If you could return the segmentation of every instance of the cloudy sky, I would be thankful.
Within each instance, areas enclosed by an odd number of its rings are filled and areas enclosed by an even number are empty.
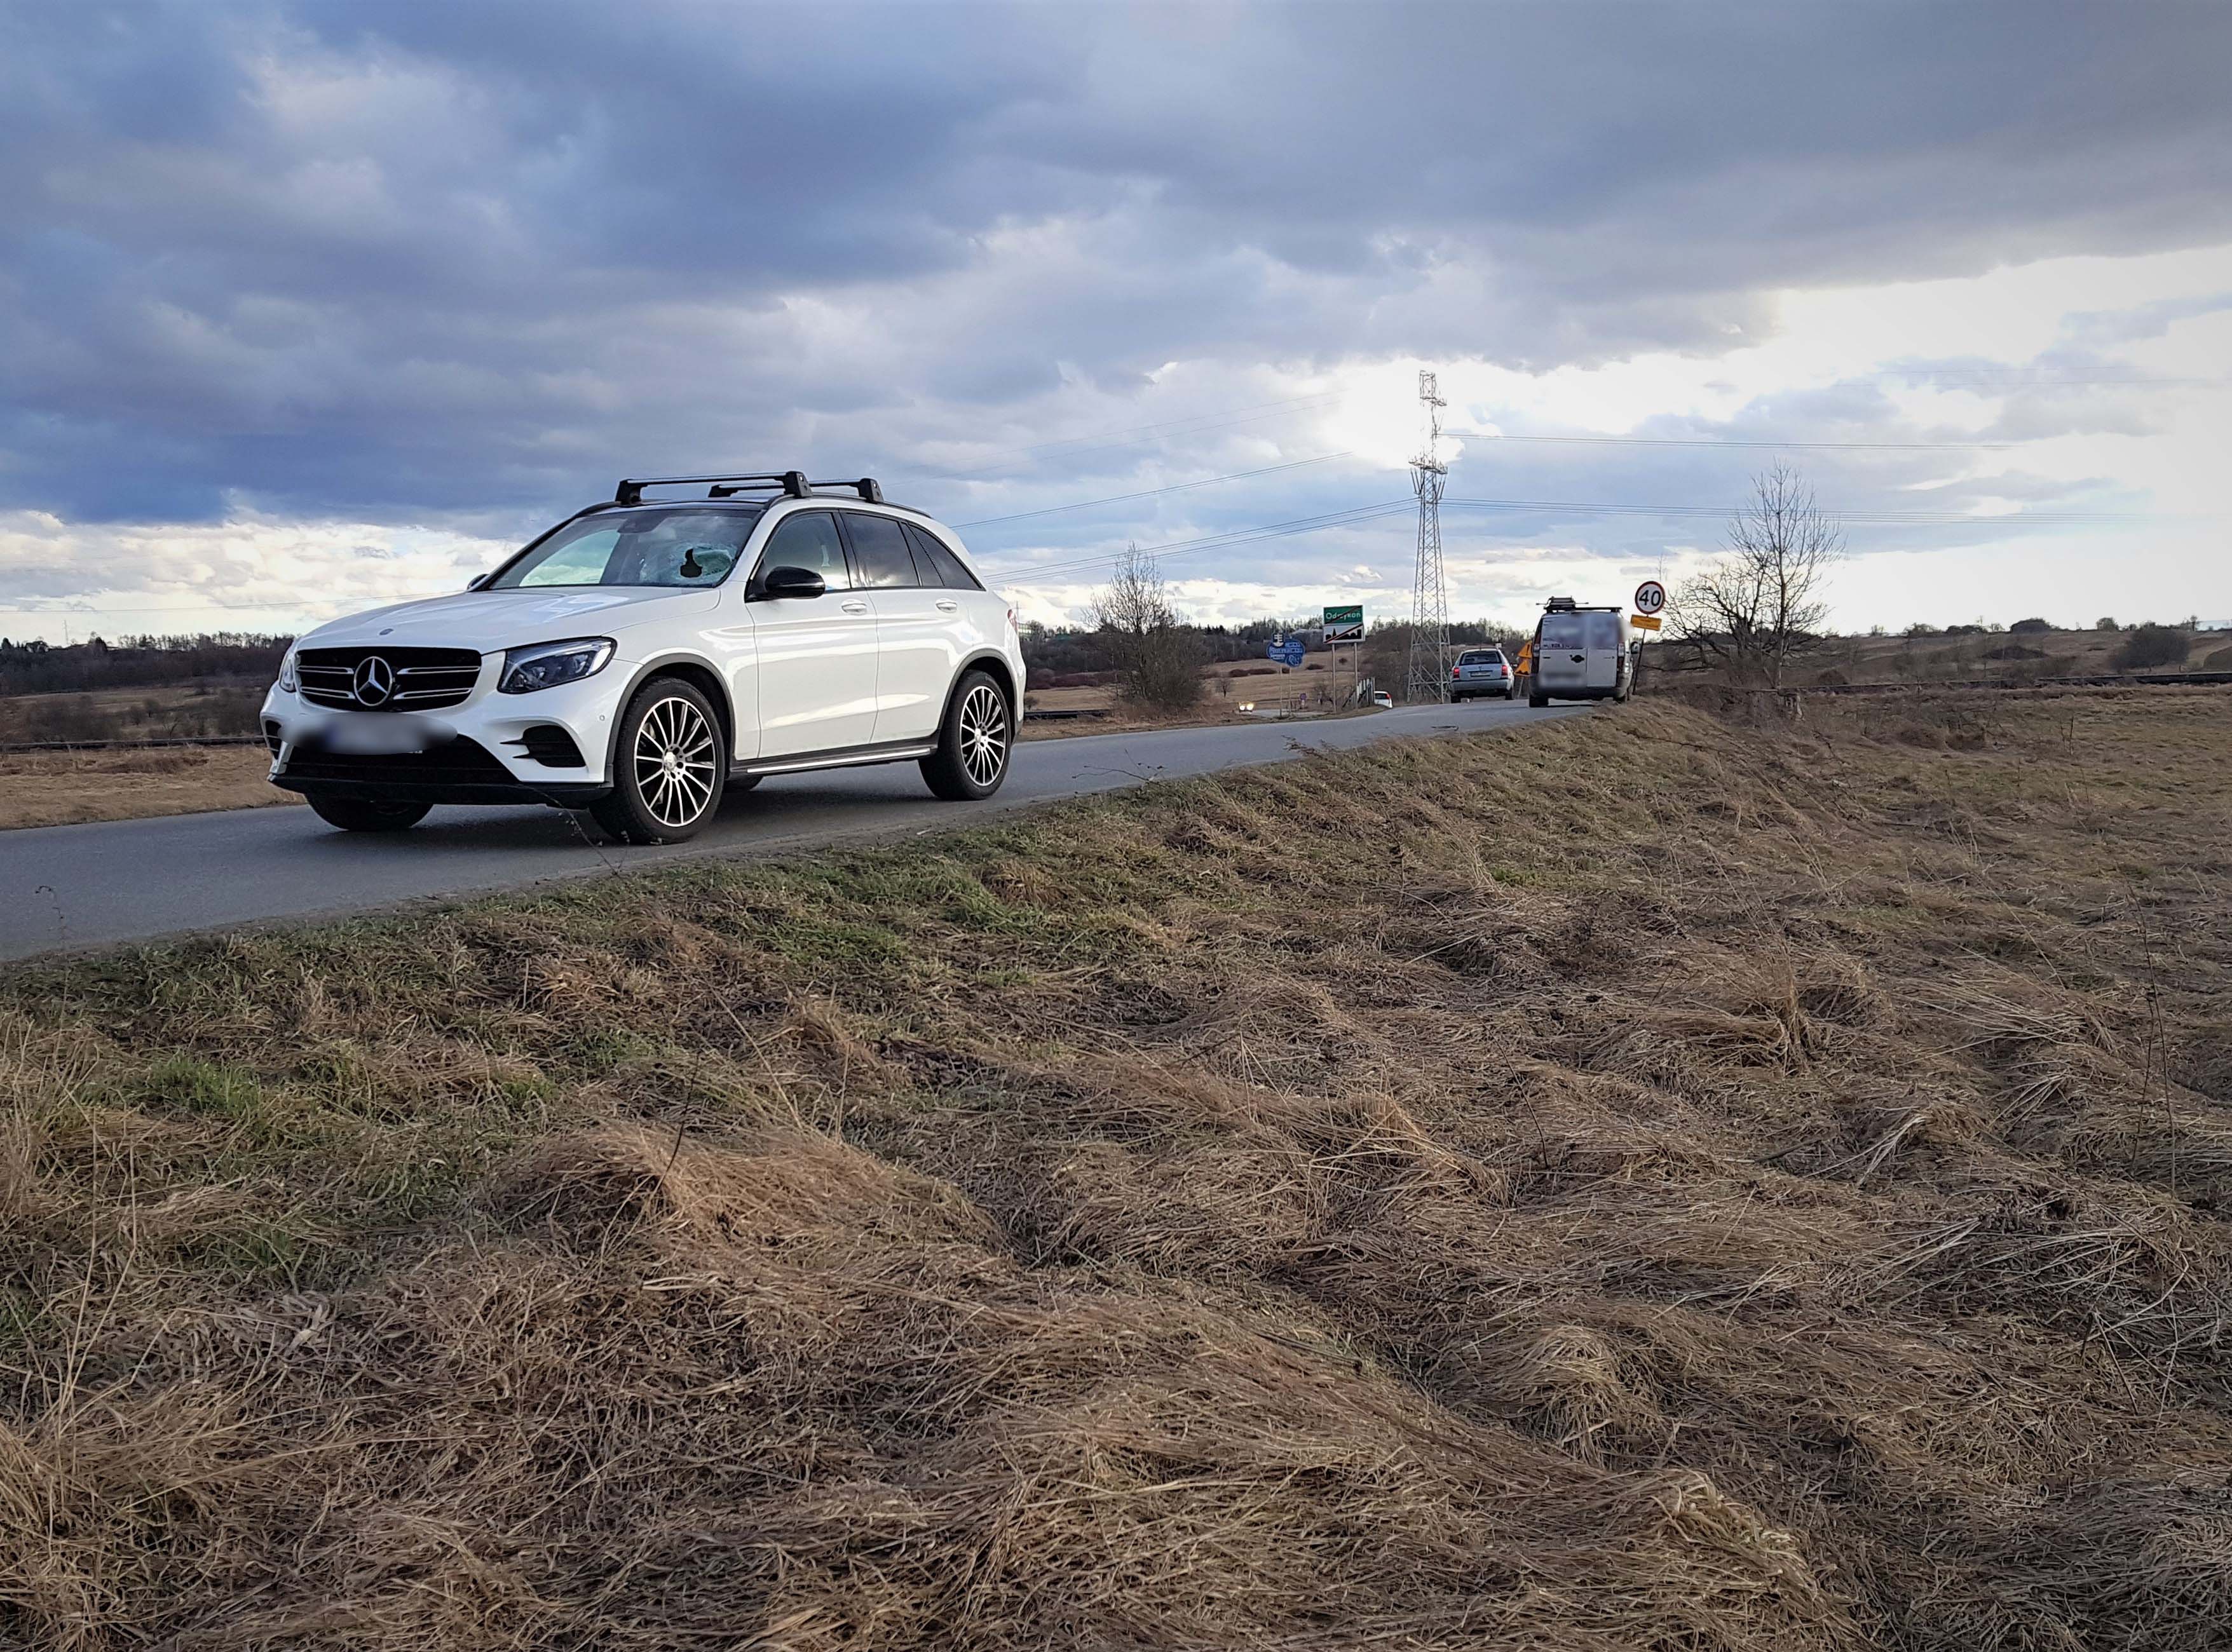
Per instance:
[[[1374,615],[1408,612],[1419,368],[1439,372],[1450,467],[1444,528],[1457,612],[1518,619],[1554,590],[1604,600],[1710,553],[1749,473],[1783,457],[1847,520],[1839,622],[2232,616],[2225,453],[2232,421],[2232,5],[2016,3],[773,7],[486,0],[327,3],[6,0],[0,28],[0,635],[291,628],[379,600],[449,589],[625,474],[776,467],[882,477],[892,496],[938,512],[1034,615],[1074,613],[1127,540],[1157,549],[1191,614],[1231,619],[1361,599]]]

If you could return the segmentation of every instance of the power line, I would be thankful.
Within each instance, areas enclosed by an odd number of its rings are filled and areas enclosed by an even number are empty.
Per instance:
[[[2157,525],[2168,518],[2134,513],[2020,512],[1997,515],[1832,509],[1838,520],[1868,526],[2059,527]],[[1385,501],[1304,518],[1237,528],[1146,548],[1156,556],[1182,556],[1383,519],[1417,508],[1416,497]],[[1722,520],[1729,514],[1728,507],[1623,502],[1456,497],[1444,496],[1439,502],[1451,509],[1593,515]],[[300,611],[345,603],[348,599],[321,598],[235,603],[209,601],[152,606],[33,608],[15,605],[0,606],[0,611],[30,618],[205,612]],[[1123,553],[1104,552],[1050,564],[1025,564],[1009,571],[988,562],[986,574],[1004,585],[1029,585],[1113,564]],[[406,596],[387,601],[419,600]]]
[[[1825,513],[1844,522],[1880,525],[1982,525],[2009,522],[2041,526],[2125,526],[2157,524],[2170,519],[2147,513],[2017,511],[1994,515],[1959,512],[1907,512],[1824,508]],[[1731,515],[1731,507],[1641,503],[1451,497],[1443,502],[1455,508],[1583,515],[1725,518]]]
[[[1651,437],[1588,435],[1541,435],[1453,430],[1444,434],[1455,437],[1521,443],[1820,450],[2008,450],[2025,444],[2013,442],[1950,443],[1946,442],[1831,441],[1777,441],[1762,439]]]
[[[1415,500],[1404,498],[1319,516],[1264,525],[1143,548],[1144,552],[1158,559],[1194,554],[1242,544],[1355,524],[1411,512],[1415,507]],[[1043,583],[1053,578],[1114,565],[1126,553],[1104,553],[1067,562],[1018,568],[1012,576],[1002,569],[986,568],[987,574],[1002,586],[1027,586]]]
[[[1955,368],[1895,366],[1878,369],[1870,376],[1914,380],[1930,379],[1989,380],[2013,380],[2022,388],[2050,388],[2064,385],[2191,386],[2232,385],[2232,379],[2222,375],[2200,376],[2158,376],[2099,373],[2058,374],[2054,370],[2013,367]]]
[[[1014,451],[1035,452],[1115,437],[1165,431],[1204,420],[1217,419],[1342,400],[1346,392],[1320,392],[1307,396],[1188,416],[1181,418],[1030,445]]]
[[[1249,470],[1206,477],[1158,488],[1016,513],[1001,516],[950,524],[957,529],[989,526],[1117,502],[1151,497],[1230,481],[1250,478],[1316,465],[1353,456],[1353,450]]]
[[[1106,434],[1125,437],[1140,431],[1157,433],[1139,439],[1106,441],[1104,435],[1068,438],[1063,443],[1010,450],[1025,456],[1043,455],[1048,449],[1081,443],[1100,443],[1103,445],[1083,447],[1061,457],[1074,458],[1150,445],[1171,434],[1202,435],[1227,428],[1291,417],[1297,413],[1332,407],[1347,399],[1344,393],[1330,393],[1268,405],[1271,411],[1239,411],[1239,417],[1212,414]],[[893,474],[924,482],[969,482],[994,479],[993,473],[1035,463],[1032,457],[1013,461],[996,457],[970,470],[933,472],[899,468]]]

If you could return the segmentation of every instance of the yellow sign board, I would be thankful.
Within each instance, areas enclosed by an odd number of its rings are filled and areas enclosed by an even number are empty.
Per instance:
[[[1630,622],[1631,625],[1638,629],[1657,632],[1661,627],[1661,620],[1656,616],[1636,614],[1631,616]]]

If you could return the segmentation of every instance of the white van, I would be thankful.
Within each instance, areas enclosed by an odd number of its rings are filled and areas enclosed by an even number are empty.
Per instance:
[[[1528,703],[1535,709],[1547,705],[1551,700],[1628,699],[1633,671],[1623,609],[1617,606],[1580,607],[1570,598],[1555,598],[1547,602],[1533,641]]]

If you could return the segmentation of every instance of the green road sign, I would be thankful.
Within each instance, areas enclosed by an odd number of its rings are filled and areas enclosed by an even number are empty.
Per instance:
[[[1327,644],[1360,641],[1364,632],[1364,617],[1362,606],[1329,606],[1323,609],[1323,637]]]

